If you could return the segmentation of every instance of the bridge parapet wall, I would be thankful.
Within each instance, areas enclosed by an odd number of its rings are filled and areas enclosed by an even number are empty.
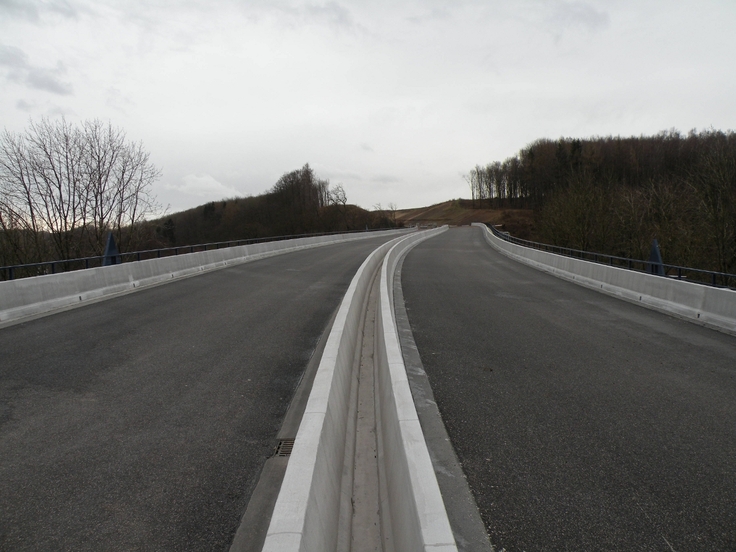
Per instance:
[[[239,246],[126,263],[109,266],[0,282],[0,328],[25,319],[63,309],[72,308],[91,301],[96,301],[149,286],[164,283],[172,280],[292,251],[336,243],[398,233],[404,230],[391,230],[383,232],[373,232],[362,234],[343,234],[309,237]]]

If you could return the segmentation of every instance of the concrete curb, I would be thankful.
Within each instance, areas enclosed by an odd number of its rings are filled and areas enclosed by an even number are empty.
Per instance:
[[[389,250],[400,241],[421,239],[433,235],[431,231],[395,239],[377,248],[358,269],[339,308],[316,375],[271,520],[263,550],[268,552],[303,551],[328,551],[336,549],[339,531],[340,507],[346,494],[349,501],[352,489],[341,489],[348,424],[348,415],[355,355],[366,296],[369,292],[374,275]],[[433,550],[455,550],[453,540],[449,548],[433,546],[429,543],[447,543],[446,535],[452,536],[435,479],[436,494],[426,490],[427,482],[415,480],[426,473],[435,478],[418,421],[404,420],[394,413],[393,417],[401,427],[401,433],[389,428],[386,434],[393,440],[384,447],[394,450],[396,455],[405,457],[392,492],[397,496],[392,525],[402,535],[394,536],[397,542],[410,542],[409,546],[396,546],[395,550],[425,550],[425,543]],[[405,373],[403,377],[407,394],[397,398],[386,397],[380,400],[394,401],[399,406],[393,408],[397,412],[404,412],[406,399],[413,405]],[[394,350],[389,354],[378,352],[385,359],[402,356],[395,336]],[[384,384],[381,389],[392,394],[392,386]],[[400,508],[407,499],[410,503],[405,512]],[[389,472],[393,475],[395,465],[391,463]],[[404,475],[407,470],[414,480]],[[426,457],[422,459],[421,446]],[[436,505],[438,497],[441,508]]]
[[[561,278],[612,296],[703,325],[736,336],[736,291],[691,283],[562,256],[509,243],[496,237],[484,224],[473,222],[473,226],[483,227],[485,239],[491,246],[508,257]]]
[[[411,390],[424,435],[456,543],[459,552],[493,552],[494,548],[491,544],[475,500],[446,429],[431,386],[414,339],[405,304],[402,286],[402,268],[407,256],[408,251],[404,251],[398,262],[393,282],[395,315],[403,357]]]
[[[400,345],[393,304],[393,284],[396,267],[403,253],[420,242],[446,230],[447,226],[418,235],[408,236],[393,246],[384,259],[381,275],[377,335],[377,408],[381,411],[379,434],[382,444],[383,459],[379,457],[379,469],[385,475],[388,494],[388,508],[382,508],[382,515],[390,516],[392,534],[390,540],[395,551],[415,550],[458,551],[412,395]]]
[[[34,317],[82,305],[92,301],[96,301],[176,279],[296,250],[402,232],[400,229],[390,231],[311,237],[261,243],[180,255],[64,273],[0,282],[0,328]]]
[[[289,461],[280,492],[272,515],[263,551],[327,551],[336,549],[341,500],[344,493],[351,493],[351,489],[341,489],[350,396],[352,380],[351,376],[363,307],[374,274],[386,252],[397,240],[392,240],[373,251],[357,271],[341,303],[323,353]]]

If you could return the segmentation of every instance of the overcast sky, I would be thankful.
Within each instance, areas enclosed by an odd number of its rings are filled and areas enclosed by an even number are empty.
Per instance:
[[[652,134],[667,129],[736,129],[736,1],[619,0],[597,1],[544,0],[311,2],[213,0],[161,1],[0,0],[0,125],[12,131],[23,131],[30,118],[65,116],[70,121],[99,118],[123,128],[131,140],[142,141],[164,174],[155,187],[159,201],[173,211],[228,197],[262,193],[283,174],[309,163],[319,176],[344,185],[349,201],[367,208],[394,203],[404,209],[470,195],[463,177],[474,165],[505,159],[533,140],[543,137]]]

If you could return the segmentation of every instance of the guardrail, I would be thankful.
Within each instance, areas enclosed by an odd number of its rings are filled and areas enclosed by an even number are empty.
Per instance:
[[[136,262],[144,260],[217,249],[307,237],[313,237],[370,232],[388,230],[384,228],[379,229],[327,232],[287,235],[216,242],[145,250],[123,253],[113,256],[114,264],[121,264],[125,262]],[[106,258],[104,255],[62,260],[4,266],[0,267],[0,280],[13,280],[19,278],[29,277],[94,268],[102,266]]]
[[[489,224],[490,231],[497,237],[510,243],[539,250],[597,263],[635,271],[658,275],[654,267],[660,265],[655,265],[649,261],[616,256],[568,248],[520,239],[510,235]],[[736,289],[736,274],[718,272],[666,264],[663,263],[664,276],[680,280],[686,280],[692,283],[732,289]]]

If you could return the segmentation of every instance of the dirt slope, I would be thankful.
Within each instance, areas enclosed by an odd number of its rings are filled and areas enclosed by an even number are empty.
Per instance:
[[[427,207],[412,209],[396,210],[396,222],[402,222],[406,225],[438,224],[459,225],[467,225],[473,222],[480,222],[501,225],[513,235],[525,239],[533,239],[534,233],[533,211],[526,209],[473,209],[471,200],[455,199]]]

